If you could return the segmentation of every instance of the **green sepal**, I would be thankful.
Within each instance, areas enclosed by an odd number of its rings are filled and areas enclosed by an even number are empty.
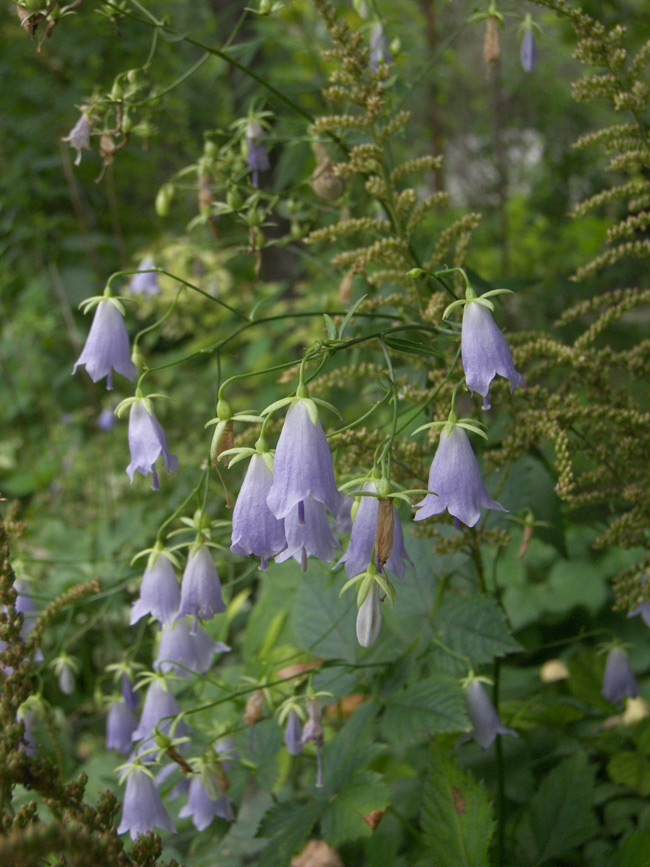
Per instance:
[[[331,411],[338,416],[340,420],[342,417],[338,410],[331,404],[321,399],[317,398],[310,398],[309,400],[316,404],[325,408]]]
[[[361,581],[366,577],[366,573],[364,571],[358,575],[350,579],[345,583],[341,589],[339,594],[339,598],[341,598],[345,592],[357,583]]]
[[[432,428],[443,427],[449,422],[446,421],[433,421],[435,422],[428,423],[421,426],[411,433],[410,436],[414,436],[418,433],[424,430]]]
[[[357,300],[347,313],[340,326],[338,335],[340,340],[342,340],[345,331],[349,323],[361,304],[363,303],[368,296],[365,293],[362,297]]]
[[[464,306],[467,302],[468,303],[466,299],[458,299],[447,306],[444,311],[442,317],[443,322],[453,310],[460,306]]]
[[[467,423],[462,421],[456,423],[456,427],[457,426],[477,434],[487,440],[487,436],[486,432],[482,430],[474,424]]]
[[[274,412],[290,403],[292,403],[297,399],[294,397],[286,397],[274,402],[265,408],[260,414],[261,417],[264,417]]]
[[[327,314],[323,314],[327,330],[329,340],[337,340],[337,331],[336,326],[334,322],[331,317]]]

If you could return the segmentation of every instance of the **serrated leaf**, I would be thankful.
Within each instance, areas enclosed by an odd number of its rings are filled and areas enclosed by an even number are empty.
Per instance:
[[[469,722],[466,714],[464,694],[457,679],[438,674],[437,675],[391,696],[387,702],[384,717],[384,733],[392,742],[409,743],[424,740],[429,734],[469,730]]]
[[[356,609],[352,598],[339,599],[339,587],[333,584],[324,584],[331,576],[327,567],[311,559],[308,573],[301,579],[292,615],[292,627],[301,648],[324,659],[344,659],[349,662],[357,661],[358,649],[355,629]]]
[[[542,864],[584,843],[596,833],[597,825],[592,808],[595,769],[589,765],[585,753],[579,752],[563,761],[552,770],[542,781],[530,804],[530,823],[536,850],[536,863]]]
[[[363,817],[375,810],[385,809],[390,802],[388,791],[379,774],[367,771],[356,773],[340,792],[333,796],[321,818],[320,826],[324,838],[330,846],[336,846],[343,842],[356,839],[362,836],[370,836],[372,830]]]
[[[504,616],[496,600],[482,596],[450,597],[443,602],[434,620],[434,627],[436,635],[443,644],[456,653],[467,658],[473,667],[489,662],[498,657],[521,650],[520,645],[512,637]]]
[[[443,756],[436,746],[431,745],[429,773],[424,791],[421,819],[424,842],[436,867],[488,867],[488,848],[494,827],[490,802],[482,786],[452,760]]]
[[[650,761],[635,751],[623,751],[614,755],[610,760],[607,767],[608,773],[612,781],[626,786],[644,797],[650,794]]]
[[[270,838],[257,861],[258,867],[287,867],[293,857],[298,851],[320,817],[325,806],[325,802],[319,800],[299,807],[293,802],[280,804],[268,813],[265,817],[260,827],[259,836]]]

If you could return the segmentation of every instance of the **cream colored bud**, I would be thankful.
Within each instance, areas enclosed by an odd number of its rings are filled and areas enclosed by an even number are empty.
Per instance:
[[[540,670],[540,678],[545,683],[550,683],[569,678],[570,673],[567,667],[563,661],[559,659],[551,659],[544,663]]]

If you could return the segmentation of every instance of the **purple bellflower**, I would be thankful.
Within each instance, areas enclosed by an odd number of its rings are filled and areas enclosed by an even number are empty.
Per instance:
[[[159,295],[161,291],[158,279],[158,275],[155,269],[155,264],[152,256],[147,256],[141,262],[136,273],[131,278],[128,288],[134,294],[155,295]]]
[[[128,439],[131,459],[126,471],[132,483],[135,471],[145,476],[152,474],[152,490],[159,490],[158,477],[155,464],[159,457],[163,456],[164,466],[170,472],[176,472],[178,468],[178,458],[169,452],[164,431],[156,417],[150,399],[136,396],[131,402],[131,406],[129,418]]]
[[[476,392],[484,397],[484,409],[489,409],[489,388],[494,377],[498,374],[509,380],[511,392],[518,386],[523,387],[525,378],[515,369],[510,349],[505,338],[494,321],[491,310],[492,304],[484,296],[477,298],[474,290],[468,287],[464,304],[461,339],[462,360],[467,386],[471,392]]]
[[[387,42],[381,22],[377,21],[373,26],[370,38],[370,65],[372,73],[376,72],[380,63],[389,65],[392,59],[389,51]]]
[[[115,426],[117,420],[113,409],[110,408],[106,408],[102,410],[97,418],[96,424],[99,429],[105,432],[111,431]]]
[[[79,365],[83,364],[94,383],[106,375],[107,379],[107,387],[110,391],[113,386],[113,369],[132,382],[138,370],[131,360],[128,335],[124,323],[123,313],[119,304],[115,299],[108,297],[100,300],[85,344],[81,354],[73,368],[73,375]]]
[[[274,558],[277,563],[281,563],[292,557],[301,564],[302,572],[306,571],[308,557],[313,556],[324,562],[331,562],[340,546],[332,532],[324,504],[308,497],[293,508],[285,518],[285,530],[287,542],[287,548]]]
[[[439,445],[431,465],[428,482],[428,489],[438,495],[428,493],[420,503],[414,504],[419,511],[414,520],[420,521],[448,510],[456,520],[457,526],[460,520],[471,528],[477,523],[480,517],[480,507],[506,512],[504,507],[488,496],[479,467],[467,434],[461,425],[456,423],[455,414],[451,413],[450,419],[441,432]]]
[[[128,831],[134,841],[139,834],[144,834],[157,827],[171,832],[175,831],[174,822],[164,806],[151,774],[140,764],[136,764],[129,773],[126,782],[126,789],[124,798],[122,820],[117,830],[118,836]]]
[[[259,172],[266,171],[270,168],[270,164],[267,150],[262,140],[263,136],[263,130],[259,121],[253,118],[248,123],[246,128],[247,161],[249,170],[251,173],[251,182],[253,187],[259,188]]]
[[[90,123],[86,114],[82,113],[77,122],[68,135],[61,140],[67,141],[71,147],[77,151],[74,165],[80,165],[82,154],[82,149],[90,149]]]
[[[291,708],[288,714],[286,722],[285,733],[285,744],[287,749],[290,754],[295,756],[300,754],[302,750],[302,727],[300,719],[297,712]]]
[[[132,749],[132,736],[137,727],[137,722],[134,715],[124,701],[120,699],[112,704],[107,715],[106,734],[106,749],[113,749],[125,755],[129,755]]]
[[[216,800],[210,797],[204,786],[200,776],[196,775],[190,779],[187,804],[179,811],[179,818],[191,817],[194,825],[198,831],[202,831],[210,825],[215,816],[232,822],[233,816],[228,798],[224,796]]]
[[[349,578],[355,577],[366,570],[370,562],[375,544],[376,532],[379,508],[379,500],[374,497],[361,497],[358,509],[353,524],[348,548],[338,564],[345,563],[346,572]],[[404,546],[403,532],[396,508],[393,506],[394,513],[393,544],[390,555],[384,567],[393,573],[402,580],[410,562]],[[377,493],[377,488],[373,480],[364,484],[363,491]]]
[[[642,602],[634,609],[628,613],[628,617],[641,616],[646,626],[650,627],[650,602]]]
[[[153,737],[153,733],[156,726],[160,731],[168,733],[176,716],[179,712],[179,707],[172,693],[166,686],[162,678],[152,680],[147,691],[139,724],[132,736],[133,741],[150,741]],[[175,730],[176,736],[182,736],[188,733],[189,728],[182,720]],[[151,746],[150,742],[147,746]]]
[[[225,611],[226,607],[223,601],[220,580],[212,557],[207,546],[201,544],[189,558],[184,571],[181,588],[181,598],[178,618],[188,615],[194,616],[193,632],[196,631],[198,618],[205,620],[213,619],[214,615]]]
[[[317,754],[317,776],[316,787],[323,787],[322,762],[322,757],[321,753],[324,740],[324,730],[322,724],[322,708],[318,697],[307,698],[308,719],[303,728],[301,742],[303,745],[309,742],[313,742],[316,746]]]
[[[158,554],[152,566],[147,565],[143,576],[139,599],[134,604],[131,611],[130,624],[134,624],[144,616],[150,614],[162,625],[169,624],[175,619],[180,605],[180,587],[172,563],[164,554]]]
[[[602,694],[604,698],[615,704],[622,702],[625,697],[636,698],[639,694],[637,682],[631,668],[626,654],[620,647],[613,647],[608,654],[604,674],[602,688]]]
[[[267,500],[270,509],[277,518],[285,518],[294,508],[307,500],[310,495],[315,500],[325,505],[333,516],[338,515],[342,504],[342,497],[336,487],[331,453],[313,402],[308,399],[299,398],[293,402],[288,411],[278,442],[275,455],[273,480]],[[314,421],[310,414],[310,410],[316,416]]]
[[[537,63],[537,47],[533,31],[532,29],[526,29],[523,36],[521,45],[520,56],[521,63],[523,70],[527,73],[531,73],[535,70]]]
[[[342,504],[336,517],[334,526],[337,533],[343,534],[351,532],[353,523],[352,518],[352,509],[354,505],[354,498],[346,495],[343,499]]]
[[[231,552],[248,556],[252,554],[261,558],[261,568],[265,569],[268,558],[280,553],[287,545],[283,520],[275,517],[266,502],[272,483],[273,477],[262,455],[254,454],[251,459],[234,508],[232,518],[232,539]]]
[[[162,631],[158,654],[154,664],[155,669],[165,672],[174,671],[181,677],[189,677],[192,672],[205,673],[211,667],[214,654],[218,652],[227,652],[231,649],[222,642],[214,642],[206,632],[199,627],[195,632],[190,631],[189,625],[185,619],[177,619],[174,623],[165,626]]]
[[[510,735],[518,737],[518,733],[506,727],[502,722],[482,683],[478,680],[472,680],[466,688],[466,703],[468,715],[473,727],[472,736],[484,750],[488,749],[498,735]]]

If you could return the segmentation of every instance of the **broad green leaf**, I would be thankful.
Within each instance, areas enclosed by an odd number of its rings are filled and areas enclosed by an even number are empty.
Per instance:
[[[536,851],[537,864],[542,864],[584,843],[596,833],[597,826],[592,807],[595,772],[583,752],[579,752],[560,763],[543,779],[530,804],[530,823]]]
[[[650,761],[635,751],[626,750],[615,754],[610,760],[607,767],[608,773],[613,782],[625,785],[642,796],[650,795]]]
[[[370,836],[372,831],[369,825],[364,821],[364,817],[375,810],[385,809],[390,803],[388,789],[382,781],[381,775],[370,771],[356,773],[338,794],[332,795],[321,819],[321,829],[326,842],[333,847],[345,841],[356,839],[362,836]]]
[[[490,803],[482,786],[473,779],[469,773],[461,769],[454,760],[443,756],[436,746],[431,745],[429,772],[424,791],[421,819],[424,841],[430,856],[430,863],[438,867],[488,867],[488,848],[494,826]]]
[[[496,600],[483,596],[449,597],[442,604],[434,621],[436,636],[446,647],[458,654],[467,658],[470,664],[475,667],[483,663],[491,662],[494,658],[521,650],[520,646],[512,637],[504,616]]]
[[[325,801],[318,800],[311,803],[299,806],[292,802],[282,803],[270,811],[262,822],[258,836],[270,838],[257,861],[258,867],[287,867],[293,856],[297,853],[319,819],[325,806]]]
[[[610,867],[650,867],[650,833],[636,833],[632,835],[626,840],[618,854],[611,863]]]
[[[236,819],[232,824],[226,835],[215,845],[211,845],[208,852],[203,859],[198,861],[201,866],[210,867],[217,863],[221,867],[239,867],[263,848],[264,842],[255,836],[263,816],[271,807],[273,803],[269,794],[256,789],[250,797],[245,796],[237,813]]]
[[[394,693],[387,701],[383,722],[383,732],[392,742],[411,743],[423,740],[429,735],[436,733],[462,731],[469,729],[469,722],[466,715],[464,694],[457,680],[440,673],[405,690]]]
[[[359,650],[355,632],[356,607],[352,598],[339,598],[339,584],[334,582],[327,566],[312,560],[308,571],[301,579],[292,614],[292,626],[300,647],[316,656],[327,659],[344,659],[350,663],[357,660]]]

